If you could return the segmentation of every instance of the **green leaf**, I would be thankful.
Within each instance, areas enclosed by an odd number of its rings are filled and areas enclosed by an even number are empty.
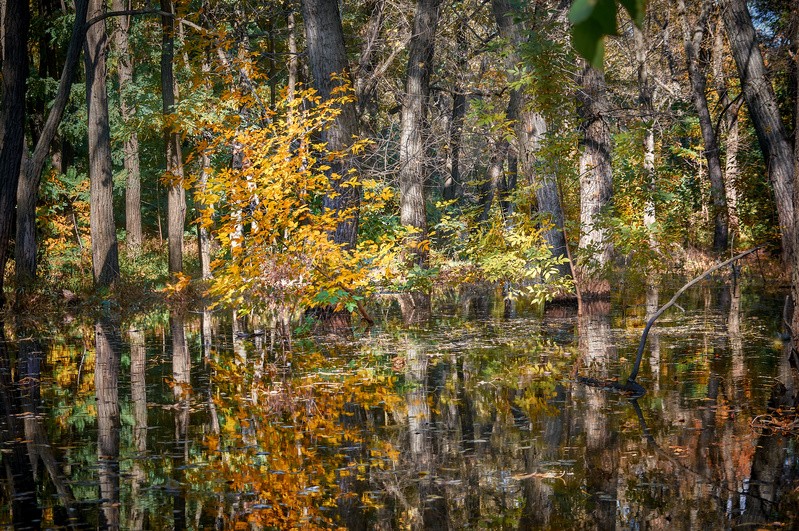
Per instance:
[[[593,66],[598,69],[602,69],[604,53],[604,34],[596,22],[590,19],[580,24],[576,25],[572,28],[572,43],[576,51]]]
[[[619,0],[620,4],[625,8],[636,25],[640,27],[643,23],[646,4],[646,0]]]
[[[568,17],[570,22],[574,25],[579,24],[589,19],[593,14],[595,7],[597,6],[598,0],[576,0],[572,5],[569,11]]]

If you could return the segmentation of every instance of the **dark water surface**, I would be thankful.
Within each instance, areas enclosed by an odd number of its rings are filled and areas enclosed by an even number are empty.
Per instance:
[[[600,379],[628,375],[646,317],[671,297],[675,289],[650,289],[636,300],[591,304],[579,319],[573,307],[504,315],[480,299],[439,308],[429,322],[407,327],[389,311],[382,327],[357,333],[351,342],[293,340],[289,353],[281,336],[245,335],[227,316],[166,310],[123,323],[109,315],[92,323],[74,319],[48,335],[6,321],[0,356],[2,462],[5,473],[0,484],[0,523],[8,528],[239,529],[335,528],[374,529],[739,529],[799,524],[797,439],[754,427],[764,414],[791,411],[797,395],[789,353],[779,339],[783,295],[755,280],[741,285],[709,283],[692,290],[659,320],[649,337],[639,379],[648,394],[634,401],[616,392],[576,383],[573,372]]]

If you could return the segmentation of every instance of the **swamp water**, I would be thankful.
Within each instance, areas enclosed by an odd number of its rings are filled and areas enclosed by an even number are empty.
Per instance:
[[[578,319],[574,307],[496,317],[483,300],[439,309],[423,325],[405,326],[388,311],[382,326],[360,332],[349,342],[295,340],[288,355],[267,336],[243,334],[222,317],[200,312],[163,312],[121,324],[108,319],[64,323],[47,338],[5,323],[5,341],[0,342],[1,459],[6,472],[0,485],[0,523],[8,528],[239,529],[333,528],[370,529],[725,529],[799,523],[797,439],[758,427],[770,405],[790,409],[796,396],[789,354],[779,340],[783,296],[754,280],[742,286],[707,283],[694,288],[658,321],[650,334],[638,380],[648,391],[638,400],[575,382],[574,372],[599,379],[628,375],[645,321],[675,290],[649,290],[636,301],[591,304]]]

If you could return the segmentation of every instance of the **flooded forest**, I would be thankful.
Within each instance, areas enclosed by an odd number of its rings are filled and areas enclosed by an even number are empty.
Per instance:
[[[0,0],[0,465],[0,527],[4,529],[552,529],[792,529],[799,526],[799,179],[799,7],[789,0],[478,0],[158,0]]]

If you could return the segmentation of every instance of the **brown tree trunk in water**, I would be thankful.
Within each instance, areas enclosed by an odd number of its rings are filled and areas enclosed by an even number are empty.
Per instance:
[[[2,73],[2,103],[0,121],[0,309],[4,303],[3,280],[9,252],[9,244],[14,224],[17,188],[24,146],[25,99],[28,69],[27,43],[30,20],[29,3],[25,0],[7,0],[5,8],[5,16],[1,22],[3,29],[2,48],[3,52]]]
[[[405,93],[402,108],[400,131],[399,179],[400,191],[400,219],[403,226],[414,228],[416,232],[410,239],[406,250],[409,262],[423,268],[427,267],[428,252],[420,243],[427,238],[426,200],[425,187],[427,179],[425,139],[427,130],[426,118],[430,87],[429,86],[433,63],[435,36],[439,13],[440,0],[417,0],[409,49]]]
[[[769,173],[769,178],[774,190],[776,207],[781,230],[784,262],[787,266],[796,268],[795,259],[796,237],[794,213],[797,201],[794,195],[794,162],[792,150],[780,116],[776,97],[758,45],[756,33],[745,0],[727,0],[724,5],[723,18],[731,50],[737,66],[745,99]]]
[[[68,102],[72,84],[78,67],[78,62],[85,37],[84,28],[89,0],[77,0],[75,18],[65,60],[60,79],[57,93],[41,131],[32,154],[23,161],[17,193],[17,220],[15,250],[15,262],[17,290],[26,291],[35,279],[37,266],[36,211],[42,171]]]
[[[704,154],[706,158],[711,189],[712,216],[714,224],[713,251],[720,255],[728,248],[728,228],[726,195],[717,138],[706,95],[706,72],[701,68],[699,55],[704,37],[711,6],[709,2],[703,3],[702,12],[692,30],[690,31],[684,0],[678,0],[678,8],[682,26],[684,47],[693,103],[697,113],[704,144]]]
[[[608,297],[610,288],[608,281],[602,278],[604,271],[610,264],[613,252],[613,247],[608,230],[603,226],[602,215],[612,200],[611,144],[609,127],[606,120],[607,104],[606,88],[603,73],[584,63],[578,84],[578,113],[580,117],[582,131],[580,165],[580,193],[581,209],[579,249],[586,255],[579,272],[582,295],[589,297]]]
[[[107,74],[106,67],[107,38],[104,20],[92,25],[87,31],[84,55],[86,75],[88,118],[88,137],[90,192],[90,225],[92,240],[92,259],[95,284],[99,286],[111,286],[120,276],[118,253],[118,244],[116,238],[113,211],[113,180],[111,156],[109,118],[106,85]],[[104,3],[99,0],[90,0],[87,15],[89,19],[102,15],[105,11]]]
[[[125,195],[126,244],[129,252],[138,255],[142,242],[141,187],[138,134],[135,128],[129,128],[128,135],[123,142],[124,164],[127,175]],[[121,16],[116,18],[112,39],[118,55],[118,69],[117,73],[120,97],[120,112],[123,123],[128,124],[135,115],[135,108],[128,103],[126,92],[133,83],[133,60],[129,50],[128,37],[130,29],[130,16]],[[119,11],[130,9],[130,0],[112,0],[112,10]]]
[[[162,16],[161,86],[162,92],[162,108],[165,121],[164,137],[166,148],[166,174],[164,178],[168,180],[167,211],[167,222],[169,265],[169,271],[172,275],[183,271],[183,238],[185,225],[186,207],[185,190],[183,186],[183,169],[180,134],[170,122],[175,104],[175,81],[173,71],[175,20],[170,16]],[[167,13],[173,13],[173,4],[171,0],[161,0],[161,10]]]
[[[97,409],[97,437],[98,471],[100,495],[100,517],[101,527],[107,529],[118,529],[120,521],[119,500],[119,480],[120,418],[118,381],[119,375],[121,341],[117,332],[118,323],[113,322],[107,315],[97,321],[95,325],[95,349],[96,353],[95,368],[95,386]]]
[[[303,0],[301,4],[305,26],[308,55],[312,70],[314,87],[324,101],[330,99],[333,89],[342,84],[340,80],[331,78],[332,74],[349,77],[349,68],[337,0]],[[349,161],[344,163],[335,163],[328,174],[334,192],[325,197],[323,202],[325,209],[335,211],[339,218],[333,239],[336,243],[345,244],[350,248],[356,247],[360,202],[360,187],[343,185],[343,181],[352,178],[347,174],[353,162]],[[330,127],[321,135],[331,151],[347,150],[358,133],[356,108],[354,103],[348,103],[341,106],[341,112]],[[333,174],[342,176],[334,179]]]

